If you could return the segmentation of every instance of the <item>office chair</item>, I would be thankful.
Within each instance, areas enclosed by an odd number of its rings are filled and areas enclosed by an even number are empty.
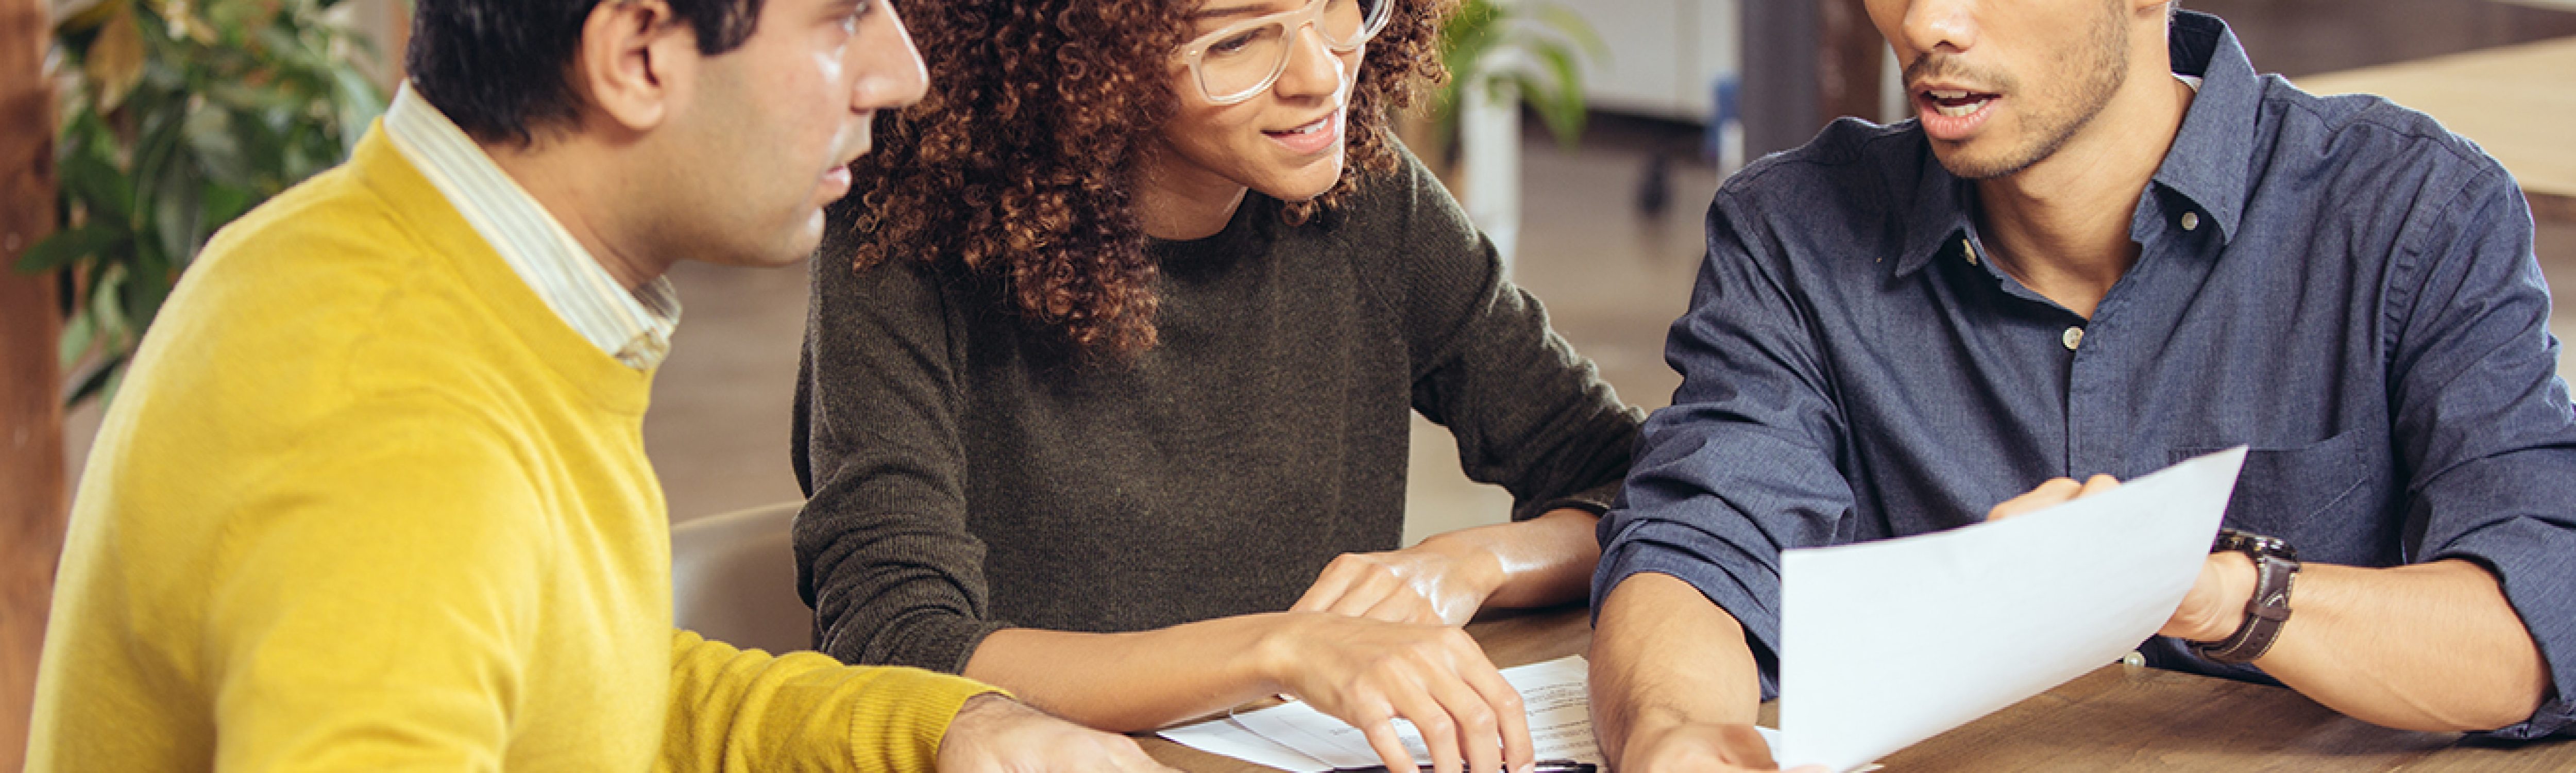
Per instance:
[[[693,520],[674,526],[671,533],[674,621],[677,626],[732,645],[775,653],[812,649],[812,612],[798,596],[790,530],[802,503],[786,502]]]

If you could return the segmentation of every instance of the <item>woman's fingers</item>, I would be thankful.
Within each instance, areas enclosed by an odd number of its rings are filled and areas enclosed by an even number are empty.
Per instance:
[[[1436,770],[1452,773],[1502,773],[1527,767],[1536,758],[1523,699],[1491,664],[1475,641],[1460,628],[1422,624],[1396,624],[1337,615],[1307,618],[1301,640],[1314,646],[1290,680],[1293,693],[1368,734],[1372,748],[1387,759],[1390,769],[1409,771],[1414,764],[1387,721],[1399,717],[1414,724]],[[1381,605],[1373,613],[1395,608]]]
[[[1446,624],[1429,601],[1416,592],[1410,592],[1409,587],[1389,594],[1359,615],[1363,617],[1392,622],[1441,625]]]
[[[1471,773],[1501,773],[1503,758],[1500,724],[1502,720],[1498,707],[1462,678],[1467,674],[1434,674],[1429,690],[1453,726],[1453,736]],[[1432,730],[1426,727],[1422,729],[1427,740],[1432,736]]]
[[[1346,554],[1331,562],[1314,583],[1291,608],[1291,611],[1323,611],[1343,596],[1354,581],[1362,575],[1367,567]]]
[[[1409,589],[1391,572],[1379,570],[1369,572],[1354,582],[1341,596],[1325,608],[1327,612],[1356,617],[1366,617],[1367,612],[1388,596],[1401,593],[1409,595]]]
[[[1416,765],[1410,752],[1404,747],[1391,719],[1381,719],[1362,726],[1363,732],[1373,750],[1379,754],[1388,771],[1415,771]]]
[[[1502,762],[1510,770],[1520,770],[1534,762],[1535,752],[1528,725],[1527,711],[1522,696],[1495,670],[1471,638],[1466,644],[1465,657],[1471,659],[1462,670],[1468,686],[1478,695],[1494,714],[1501,745]],[[1466,638],[1462,632],[1459,638]]]
[[[1434,773],[1457,773],[1461,772],[1460,724],[1452,718],[1447,708],[1430,693],[1434,689],[1425,684],[1445,681],[1435,674],[1428,679],[1396,677],[1387,680],[1393,682],[1411,682],[1411,684],[1389,685],[1391,702],[1402,716],[1414,724],[1430,753]]]

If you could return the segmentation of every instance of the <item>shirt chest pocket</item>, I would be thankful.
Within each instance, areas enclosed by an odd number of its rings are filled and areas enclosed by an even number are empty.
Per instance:
[[[2358,519],[2375,523],[2390,499],[2387,491],[2393,472],[2383,432],[2365,428],[2350,430],[2318,442],[2287,448],[2250,447],[2224,516],[2224,525],[2261,534],[2295,539],[2303,527],[2317,523],[2350,523]],[[2179,461],[2230,446],[2195,446],[2174,450],[2171,461]]]

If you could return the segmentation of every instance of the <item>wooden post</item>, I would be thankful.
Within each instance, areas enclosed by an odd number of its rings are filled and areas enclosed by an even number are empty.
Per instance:
[[[67,513],[60,375],[56,356],[60,322],[55,277],[20,275],[13,268],[19,256],[50,231],[55,216],[53,176],[53,103],[43,75],[43,58],[51,40],[46,0],[0,0],[0,773],[13,773],[23,768],[35,675]]]
[[[1750,159],[1804,145],[1826,124],[1844,115],[1878,119],[1884,40],[1866,18],[1862,0],[1748,0],[1742,4],[1743,72],[1742,109],[1745,125],[1745,158]]]
[[[1820,119],[1827,124],[1838,117],[1853,116],[1875,121],[1880,120],[1882,79],[1886,55],[1886,42],[1867,16],[1863,0],[1826,0],[1818,3],[1820,25],[1817,80]]]

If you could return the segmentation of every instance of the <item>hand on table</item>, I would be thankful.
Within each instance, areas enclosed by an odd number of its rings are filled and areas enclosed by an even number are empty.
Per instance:
[[[1503,679],[1478,646],[1460,627],[1390,622],[1341,615],[1291,613],[1281,617],[1286,626],[1267,659],[1275,682],[1319,711],[1359,728],[1390,770],[1413,771],[1414,757],[1402,744],[1391,720],[1401,716],[1421,732],[1438,773],[1475,773],[1496,773],[1533,764],[1534,753],[1522,697]]]
[[[1709,723],[1669,720],[1641,721],[1629,735],[1617,758],[1619,773],[1732,773],[1779,770],[1766,740],[1753,725]],[[1798,767],[1798,773],[1830,773],[1820,766]]]
[[[2206,559],[2193,586],[2157,635],[2202,642],[2213,642],[2227,638],[2242,621],[2244,607],[2258,581],[2252,561],[2240,552],[2211,553]],[[1986,519],[1992,521],[2005,519],[2118,488],[2120,482],[2108,475],[2096,475],[2081,484],[2067,478],[2052,479],[2026,493],[1994,506]]]
[[[1489,558],[1441,550],[1427,544],[1390,552],[1343,554],[1331,562],[1290,610],[1324,612],[1394,622],[1463,626],[1494,591],[1499,567]]]
[[[1176,773],[1147,756],[1130,738],[1084,728],[1040,712],[996,692],[970,698],[950,723],[937,751],[936,768],[941,773],[1016,773],[1020,772],[1107,773]]]

